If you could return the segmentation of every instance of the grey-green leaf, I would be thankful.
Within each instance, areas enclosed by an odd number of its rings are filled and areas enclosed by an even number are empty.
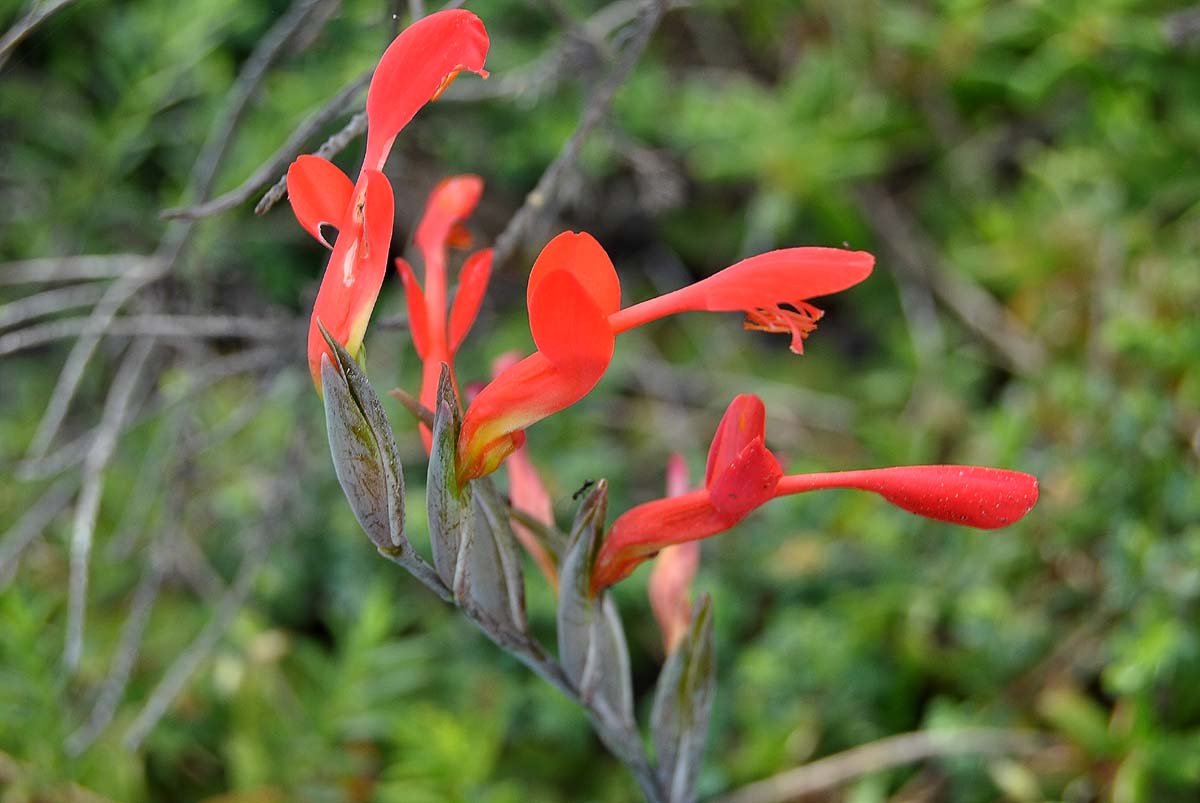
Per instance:
[[[328,438],[336,475],[359,524],[378,548],[391,548],[392,532],[389,519],[389,490],[376,440],[366,420],[355,402],[343,377],[333,365],[327,356],[323,354],[321,370]]]
[[[472,487],[473,507],[471,549],[468,555],[469,595],[494,620],[505,625],[512,633],[524,634],[527,630],[521,558],[508,520],[506,507],[496,491],[490,476],[470,483]]]
[[[341,344],[320,325],[321,333],[337,359],[343,382],[375,442],[376,455],[387,491],[385,496],[387,521],[389,532],[387,541],[382,543],[372,538],[378,548],[411,549],[405,535],[404,476],[395,437],[379,399],[362,369]],[[323,366],[323,388],[325,383]]]
[[[469,484],[460,489],[457,481],[455,464],[459,424],[454,410],[446,400],[440,400],[435,414],[426,493],[432,555],[435,571],[459,600],[468,582],[466,556],[471,536],[470,520],[472,511],[471,490]]]
[[[569,539],[561,569],[557,621],[560,658],[564,670],[589,706],[625,724],[633,724],[633,697],[627,644],[616,607],[606,593],[592,595],[590,585],[592,568],[603,536],[607,509],[607,483],[602,479],[580,508]]]
[[[651,734],[656,753],[658,775],[670,803],[689,803],[694,800],[696,779],[698,775],[708,729],[715,683],[711,606],[711,600],[706,593],[694,604],[688,632],[668,658],[658,680],[651,716]]]

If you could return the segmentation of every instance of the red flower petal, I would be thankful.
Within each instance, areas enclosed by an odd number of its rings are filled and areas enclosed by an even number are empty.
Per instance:
[[[424,252],[437,248],[445,248],[452,233],[457,236],[456,225],[471,215],[478,203],[483,191],[483,180],[477,175],[461,175],[444,179],[433,190],[426,204],[425,210],[414,237],[417,246]]]
[[[535,290],[545,277],[559,271],[566,271],[573,275],[587,291],[598,308],[606,315],[611,315],[620,309],[620,287],[619,280],[610,258],[597,241],[588,233],[563,232],[551,240],[543,249],[530,272],[527,291],[527,301],[532,311]]]
[[[760,398],[751,394],[743,394],[734,398],[721,419],[710,447],[706,466],[705,487],[711,487],[717,474],[733,463],[744,448],[756,438],[762,441],[765,437],[765,408]]]
[[[783,473],[776,459],[766,448],[761,439],[757,437],[738,454],[731,464],[718,471],[713,482],[708,488],[710,500],[715,510],[727,520],[728,526],[733,526],[756,508],[774,497],[776,488]]]
[[[634,507],[617,518],[610,529],[598,554],[592,577],[592,591],[596,592],[626,577],[640,564],[667,546],[703,539],[724,531],[729,527],[725,517],[718,513],[710,503],[707,491],[700,490],[679,496],[656,500]]]
[[[488,286],[492,265],[493,250],[489,248],[472,254],[464,264],[459,274],[459,287],[451,309],[449,324],[449,344],[451,353],[456,352],[469,331],[477,315]]]
[[[416,352],[420,358],[424,359],[428,349],[428,329],[425,298],[421,287],[410,264],[402,258],[395,258],[395,264],[403,284],[409,319],[409,328]]]
[[[744,311],[748,317],[747,328],[787,333],[792,336],[791,349],[797,353],[802,352],[802,339],[814,329],[821,312],[804,301],[810,298],[829,294],[851,287],[866,278],[872,270],[874,259],[869,253],[817,247],[804,247],[773,251],[743,260],[695,284],[619,311],[609,319],[614,331],[618,333],[668,315],[689,311]]]
[[[540,281],[530,300],[530,328],[539,351],[506,370],[485,387],[467,410],[460,436],[458,460],[459,481],[477,478],[495,470],[505,458],[523,442],[522,431],[534,423],[574,403],[590,392],[606,371],[612,357],[614,338],[605,316],[573,274],[566,271],[554,271]]]
[[[428,15],[401,32],[384,53],[372,79],[367,98],[368,132],[365,166],[381,169],[396,136],[423,105],[435,97],[447,84],[447,79],[464,69],[487,76],[483,67],[489,44],[487,33],[478,17],[466,10],[447,10]]]
[[[590,376],[594,374],[596,382],[611,360],[614,346],[614,337],[606,316],[589,292],[571,272],[560,270],[544,275],[530,294],[529,305],[529,319],[532,336],[539,351],[552,363],[567,372]]]
[[[874,492],[904,510],[933,519],[985,529],[995,529],[1018,521],[1037,503],[1038,483],[1036,477],[1020,472],[987,467],[948,465],[929,465],[791,476],[781,479],[778,488],[779,495],[829,488],[854,488]]]
[[[385,275],[394,213],[392,189],[386,178],[379,171],[365,170],[360,176],[349,213],[344,220],[315,302],[308,340],[308,354],[310,369],[315,384],[320,389],[320,357],[329,350],[316,324],[318,320],[353,355],[360,350],[368,321]]]
[[[302,155],[297,158],[287,170],[287,187],[290,204],[297,219],[304,229],[325,246],[332,249],[321,230],[322,224],[337,228],[341,226],[354,190],[354,185],[342,171],[326,159],[310,155]]]

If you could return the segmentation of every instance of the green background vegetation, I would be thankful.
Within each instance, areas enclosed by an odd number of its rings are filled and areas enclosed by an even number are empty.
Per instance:
[[[1037,728],[1052,740],[1046,751],[1011,759],[958,758],[861,777],[829,800],[1195,801],[1200,793],[1200,275],[1200,42],[1183,31],[1170,3],[1106,0],[1038,2],[703,1],[671,11],[566,185],[561,213],[540,222],[523,252],[500,270],[459,365],[463,380],[481,379],[501,350],[532,347],[523,315],[523,277],[539,245],[561,228],[590,230],[614,255],[626,302],[650,297],[774,246],[850,244],[878,255],[871,280],[821,304],[829,314],[796,358],[783,337],[742,332],[736,314],[672,318],[621,337],[613,368],[588,399],[528,433],[564,524],[585,478],[609,477],[616,511],[659,495],[667,454],[682,451],[697,476],[720,411],[737,392],[758,392],[768,403],[768,440],[792,472],[946,461],[1016,467],[1039,475],[1043,499],[1020,525],[990,534],[919,520],[862,493],[834,492],[777,501],[706,547],[697,588],[714,594],[720,685],[701,789],[706,796],[893,733],[960,725]],[[246,337],[166,338],[153,349],[128,427],[105,471],[89,590],[85,652],[77,674],[62,669],[72,505],[25,550],[0,595],[0,782],[4,801],[67,800],[69,781],[110,799],[136,801],[625,801],[636,791],[595,740],[581,714],[371,549],[340,496],[326,452],[321,411],[303,367],[303,327],[325,257],[282,207],[258,219],[246,204],[198,225],[185,257],[125,313],[242,315],[280,323],[274,350],[250,369],[196,385],[195,375],[263,346]],[[221,0],[79,0],[21,44],[0,73],[0,259],[155,251],[167,229],[158,212],[185,201],[191,167],[240,67],[286,3]],[[577,45],[557,70],[537,58],[564,41],[559,9],[582,22],[602,3],[469,2],[491,31],[490,82],[465,77],[401,136],[390,169],[398,197],[398,250],[438,177],[471,170],[488,181],[473,232],[490,243],[571,131],[604,58]],[[309,113],[375,60],[392,33],[386,2],[346,0],[266,77],[217,177],[218,192],[242,182]],[[57,477],[77,487],[80,466],[22,460],[69,348],[67,339],[0,359],[0,527],[13,526]],[[120,651],[138,585],[156,560],[166,567],[113,721],[76,757],[63,744],[87,719]],[[158,724],[133,751],[121,742],[164,676],[236,593],[247,564],[246,595]],[[130,338],[108,337],[97,351],[52,455],[95,428]],[[643,709],[662,656],[641,571],[619,588]],[[368,337],[373,382],[415,390],[420,371],[402,330],[375,328]],[[414,428],[397,404],[390,409],[409,471],[410,527],[423,538],[423,456]],[[533,626],[552,633],[552,596],[529,567]],[[376,319],[402,310],[398,280],[388,277]],[[46,288],[4,282],[0,304]],[[15,20],[23,8],[6,0],[0,20]],[[353,170],[361,140],[337,159]]]

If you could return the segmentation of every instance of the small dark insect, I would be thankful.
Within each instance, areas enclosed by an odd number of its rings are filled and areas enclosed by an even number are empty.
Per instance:
[[[585,480],[580,488],[572,494],[572,499],[576,501],[590,488],[595,484],[595,480],[590,478]]]

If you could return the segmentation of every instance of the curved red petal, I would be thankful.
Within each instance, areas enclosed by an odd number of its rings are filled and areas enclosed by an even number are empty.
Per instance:
[[[563,232],[555,237],[543,248],[530,272],[527,291],[527,301],[531,310],[536,289],[546,277],[560,271],[571,273],[587,291],[598,308],[606,315],[614,314],[620,309],[620,286],[618,277],[610,258],[599,243],[588,233]]]
[[[757,437],[744,447],[731,463],[718,470],[712,482],[707,489],[714,509],[727,520],[729,527],[738,522],[756,508],[772,498],[783,473],[777,461],[763,443],[761,437]]]
[[[454,227],[472,214],[479,201],[483,191],[483,180],[477,175],[461,175],[444,179],[433,190],[426,204],[425,210],[414,237],[414,241],[423,252],[436,248],[445,248],[452,234],[457,235]]]
[[[607,318],[590,293],[570,271],[558,270],[545,275],[537,284],[529,298],[530,329],[539,352],[564,372],[589,376],[595,375],[597,381],[611,360],[614,346],[614,336]]]
[[[874,492],[904,510],[933,519],[985,529],[999,528],[1018,521],[1036,504],[1039,493],[1037,477],[1022,472],[986,467],[951,465],[926,465],[784,477],[778,487],[779,494],[794,493],[827,488],[853,488]]]
[[[765,408],[760,398],[752,394],[741,394],[731,401],[718,426],[709,450],[706,467],[705,486],[710,488],[717,473],[732,464],[745,447],[756,438],[760,440],[765,439]]]
[[[472,254],[464,264],[459,275],[459,287],[451,308],[449,323],[449,346],[452,353],[458,349],[473,324],[482,303],[489,282],[492,265],[493,250],[489,248]]]
[[[444,88],[451,76],[464,69],[487,76],[483,68],[489,45],[487,33],[479,17],[468,11],[457,9],[437,12],[419,20],[400,33],[383,54],[371,82],[367,97],[368,133],[365,166],[381,169],[396,136],[423,105],[431,100]]]
[[[608,365],[608,359],[581,358],[557,363],[551,362],[542,352],[535,352],[503,372],[484,388],[467,409],[460,435],[458,458],[458,476],[461,482],[483,476],[495,470],[506,457],[524,442],[523,429],[575,403],[589,392],[601,378]],[[611,338],[607,357],[611,357]]]
[[[789,303],[839,292],[860,283],[871,274],[875,258],[868,252],[819,247],[798,247],[773,251],[747,258],[693,285],[690,290],[709,311],[731,311],[767,307],[779,303]]]
[[[315,302],[308,339],[308,353],[310,368],[315,384],[320,388],[320,355],[329,352],[317,326],[317,320],[353,355],[360,350],[367,325],[385,275],[394,215],[394,202],[390,185],[381,172],[364,170],[354,191],[351,207],[344,220]]]
[[[409,319],[409,329],[417,355],[423,360],[427,353],[428,343],[426,310],[424,294],[410,264],[402,258],[395,258],[395,264],[403,284]]]
[[[639,565],[667,546],[698,540],[726,531],[730,525],[712,506],[706,491],[700,490],[679,496],[656,500],[634,507],[617,518],[607,534],[596,559],[592,577],[592,590],[596,592],[626,577]]]
[[[747,314],[747,328],[791,334],[791,351],[801,353],[803,340],[814,328],[822,312],[806,302],[807,299],[844,290],[862,281],[871,273],[875,259],[870,253],[818,247],[803,247],[773,251],[743,260],[695,284],[619,311],[609,320],[615,332],[619,333],[665,316],[687,311],[742,311]]]
[[[322,224],[337,228],[341,227],[355,186],[342,171],[326,159],[311,155],[301,155],[293,162],[287,173],[287,187],[290,204],[299,224],[316,239],[328,248],[333,247],[325,238],[321,230]]]

